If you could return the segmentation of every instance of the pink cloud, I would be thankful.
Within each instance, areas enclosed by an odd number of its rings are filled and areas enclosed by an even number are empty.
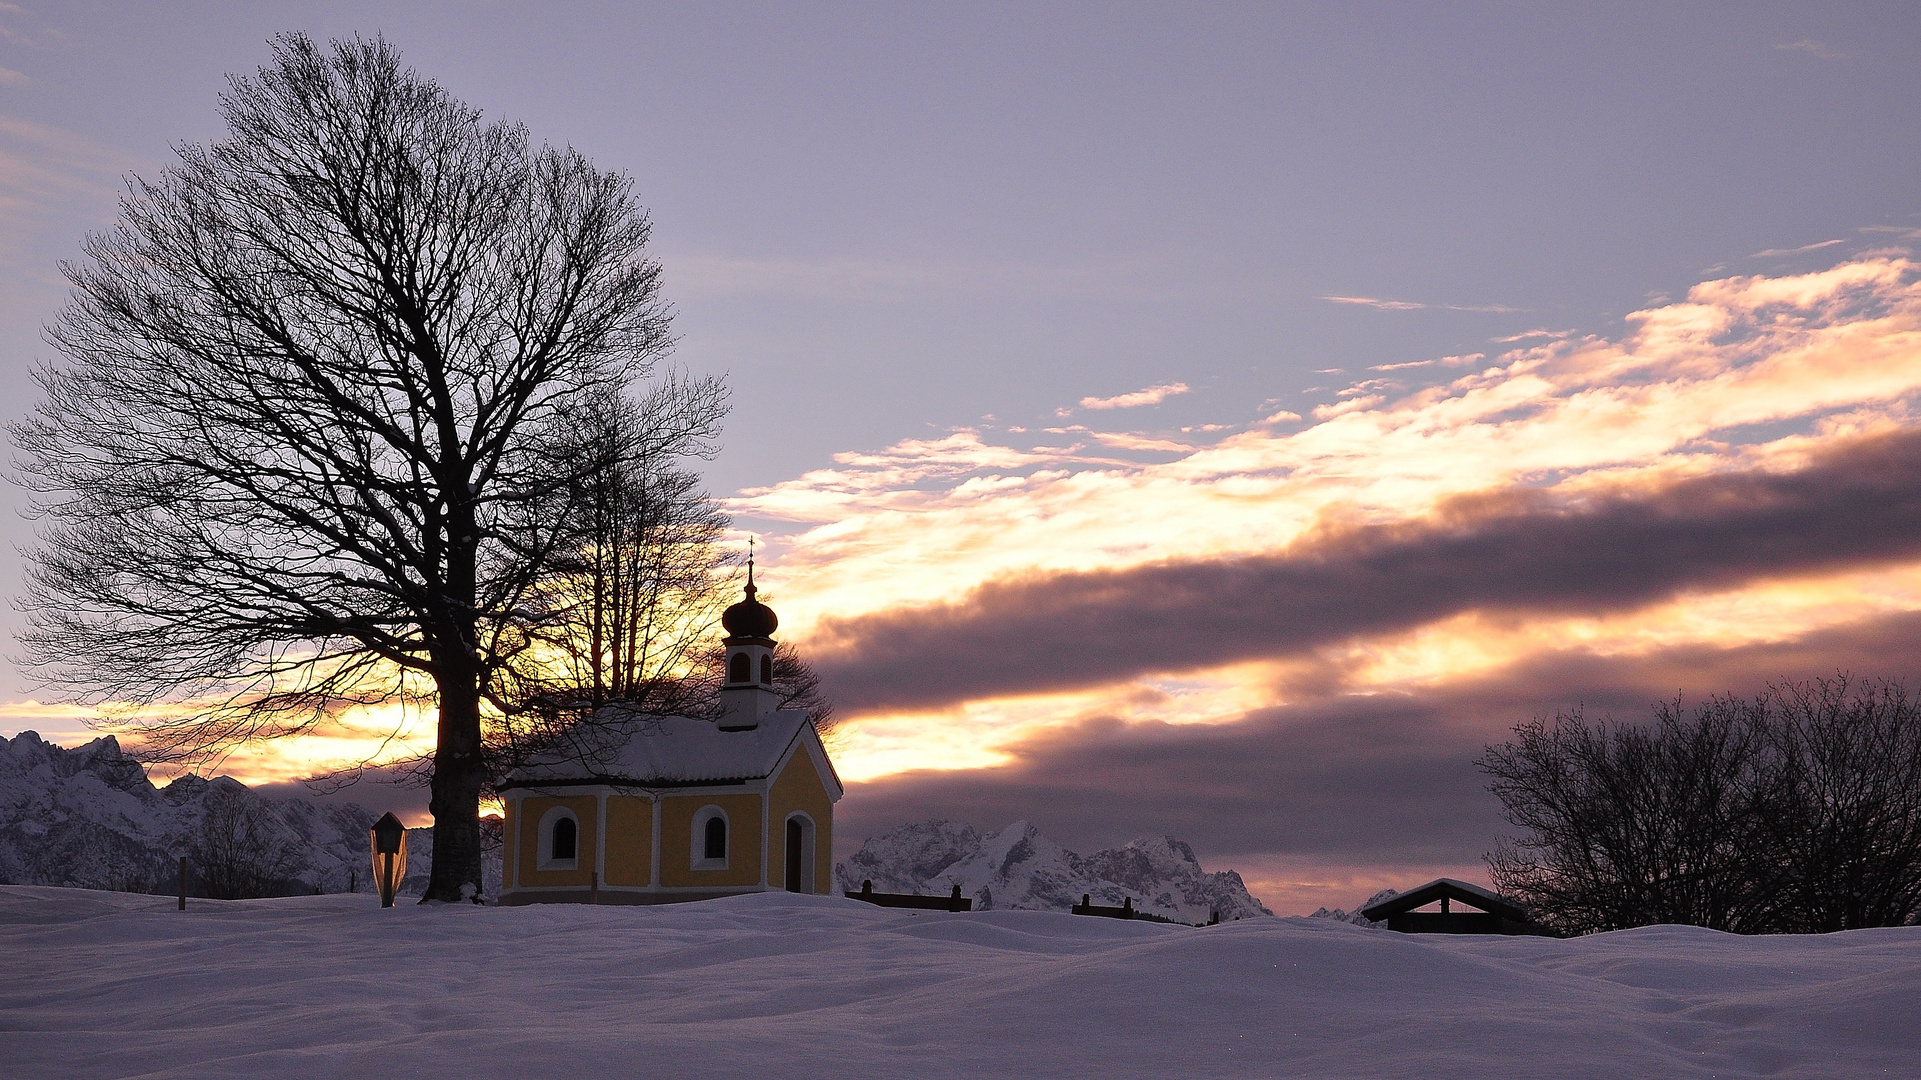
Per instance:
[[[1158,404],[1169,397],[1189,392],[1188,384],[1175,382],[1150,387],[1134,392],[1103,398],[1090,396],[1080,399],[1079,407],[1092,410],[1104,410],[1133,408]]]

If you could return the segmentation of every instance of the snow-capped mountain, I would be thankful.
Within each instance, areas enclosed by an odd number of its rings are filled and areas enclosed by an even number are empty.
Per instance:
[[[905,825],[870,840],[835,869],[841,889],[856,892],[867,879],[878,892],[942,894],[958,883],[964,895],[974,898],[976,909],[1065,910],[1089,895],[1096,905],[1118,906],[1131,897],[1137,910],[1184,922],[1204,923],[1216,912],[1223,921],[1273,913],[1250,895],[1237,872],[1204,872],[1188,845],[1171,837],[1143,838],[1084,858],[1041,835],[1033,825],[1021,820],[987,837],[968,824],[941,820]]]
[[[1361,910],[1379,901],[1399,895],[1398,890],[1391,888],[1384,888],[1371,895],[1351,912],[1323,907],[1318,908],[1307,917],[1314,918],[1326,918],[1371,928],[1381,928],[1384,924],[1372,922],[1360,914]]]
[[[369,828],[378,815],[350,803],[322,804],[298,798],[267,799],[232,778],[179,777],[163,787],[154,786],[140,763],[125,755],[111,735],[69,750],[46,742],[27,730],[10,740],[0,739],[0,883],[66,886],[140,892],[171,892],[176,887],[178,856],[210,849],[210,831],[225,828],[229,845],[264,855],[256,864],[276,893],[370,891]],[[408,875],[401,892],[418,894],[431,865],[431,829],[409,829]],[[497,849],[485,863],[488,886],[497,889],[500,869]],[[190,861],[190,872],[199,875],[203,868]]]

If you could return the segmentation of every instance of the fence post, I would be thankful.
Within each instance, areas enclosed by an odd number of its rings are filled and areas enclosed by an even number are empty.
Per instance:
[[[186,911],[188,864],[187,856],[181,855],[178,861],[178,910]]]

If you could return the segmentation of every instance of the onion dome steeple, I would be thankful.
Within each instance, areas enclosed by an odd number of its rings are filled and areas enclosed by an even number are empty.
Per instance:
[[[778,617],[772,609],[756,600],[757,588],[753,580],[754,566],[753,557],[750,552],[747,582],[744,589],[745,598],[726,609],[722,616],[722,624],[728,633],[730,641],[739,638],[752,638],[769,639],[778,626]]]
[[[750,553],[745,598],[726,609],[721,621],[729,636],[725,637],[724,683],[721,690],[722,716],[719,728],[724,731],[753,729],[779,709],[779,696],[773,689],[775,643],[771,636],[778,626],[778,618],[772,609],[756,599],[757,589],[753,581],[754,565],[750,538]]]

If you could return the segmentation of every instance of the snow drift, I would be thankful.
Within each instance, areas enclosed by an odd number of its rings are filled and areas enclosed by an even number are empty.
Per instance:
[[[384,911],[364,893],[236,902],[194,901],[180,914],[169,897],[0,886],[0,1042],[9,1075],[39,1078],[250,1078],[266,1076],[663,1077],[1314,1077],[1809,1078],[1913,1075],[1921,1041],[1921,928],[1866,930],[1815,937],[1737,937],[1689,927],[1651,927],[1581,938],[1410,936],[1318,919],[1254,919],[1201,928],[1024,911],[906,913],[836,898],[774,893],[659,907],[407,905]]]

